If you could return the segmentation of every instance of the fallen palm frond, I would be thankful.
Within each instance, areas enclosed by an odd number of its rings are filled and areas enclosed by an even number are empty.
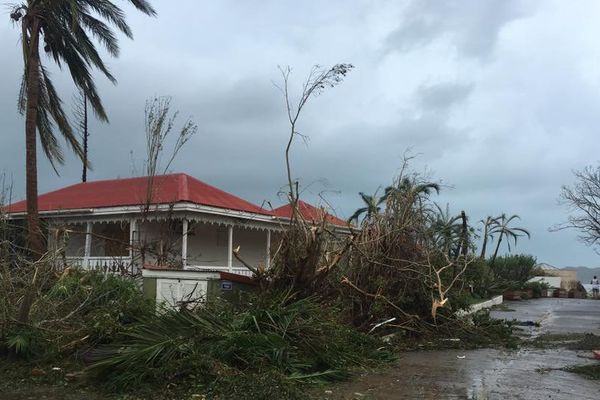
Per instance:
[[[310,297],[299,300],[290,300],[288,295],[271,295],[268,299],[258,298],[242,309],[235,309],[224,304],[214,303],[193,311],[166,311],[158,315],[142,319],[133,330],[124,333],[119,341],[99,347],[93,354],[94,363],[90,367],[90,371],[102,380],[116,387],[125,387],[154,379],[168,379],[201,371],[204,377],[211,376],[224,369],[247,373],[260,373],[266,371],[276,371],[294,381],[323,381],[341,378],[346,375],[348,368],[388,357],[387,353],[377,349],[381,345],[377,340],[358,333],[339,322]]]

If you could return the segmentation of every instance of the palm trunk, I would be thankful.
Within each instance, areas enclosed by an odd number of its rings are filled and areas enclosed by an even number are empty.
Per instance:
[[[481,250],[480,257],[482,259],[484,259],[488,241],[488,225],[487,222],[484,228],[484,237]]]
[[[462,255],[466,257],[468,255],[469,241],[469,236],[467,219],[465,211],[461,211],[462,227],[461,237],[462,245]]]
[[[25,121],[26,167],[26,197],[27,213],[28,243],[32,257],[36,260],[40,258],[45,251],[40,224],[38,209],[37,153],[37,126],[39,95],[40,65],[38,46],[39,36],[39,22],[34,19],[29,46],[29,55],[27,61],[27,73],[26,77],[27,81],[27,103]]]
[[[501,234],[499,235],[499,239],[498,241],[493,255],[491,261],[491,265],[493,266],[499,250],[500,245],[502,241],[503,235]]]
[[[30,251],[31,258],[35,261],[39,260],[45,251],[38,213],[37,180],[37,111],[39,99],[39,92],[40,66],[38,46],[39,33],[38,35],[39,22],[34,20],[32,27],[28,50],[25,61],[26,66],[27,103],[25,121],[26,171],[26,193],[28,246]],[[27,288],[18,312],[17,319],[22,324],[27,323],[36,291],[38,270],[36,266],[32,281]],[[23,41],[28,40],[24,36]]]

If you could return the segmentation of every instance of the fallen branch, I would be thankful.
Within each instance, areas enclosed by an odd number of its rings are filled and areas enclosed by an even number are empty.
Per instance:
[[[258,275],[259,273],[257,268],[255,268],[248,263],[244,260],[243,260],[239,254],[240,248],[240,246],[237,246],[232,252],[235,258],[240,262],[255,275]]]
[[[404,316],[415,319],[420,319],[418,315],[409,314],[402,309],[398,306],[379,293],[375,294],[368,293],[354,285],[348,278],[344,276],[341,281],[342,284],[345,284],[367,297],[376,299],[380,299],[384,301],[395,309],[403,314]]]

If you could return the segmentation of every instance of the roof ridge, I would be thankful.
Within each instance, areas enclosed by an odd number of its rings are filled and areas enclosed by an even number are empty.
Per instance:
[[[61,188],[62,189],[72,186],[80,184],[89,184],[106,182],[131,180],[146,179],[153,177],[154,178],[174,176],[185,175],[190,176],[184,173],[167,173],[169,174],[151,175],[136,176],[128,177],[110,178],[94,180],[89,181],[85,182],[82,182]]]

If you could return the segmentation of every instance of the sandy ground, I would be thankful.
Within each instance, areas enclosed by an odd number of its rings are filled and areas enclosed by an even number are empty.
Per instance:
[[[484,349],[467,351],[462,350],[409,352],[401,354],[396,366],[381,372],[362,375],[351,381],[320,392],[316,398],[325,399],[466,399],[479,400],[498,399],[549,400],[600,399],[600,383],[559,369],[566,366],[598,362],[588,359],[590,351],[580,352],[560,349],[544,350],[527,349],[511,351]],[[493,317],[538,322],[539,326],[528,328],[525,335],[584,333],[600,334],[600,301],[569,299],[540,299],[520,302],[510,302],[505,305],[513,311],[496,311]]]

